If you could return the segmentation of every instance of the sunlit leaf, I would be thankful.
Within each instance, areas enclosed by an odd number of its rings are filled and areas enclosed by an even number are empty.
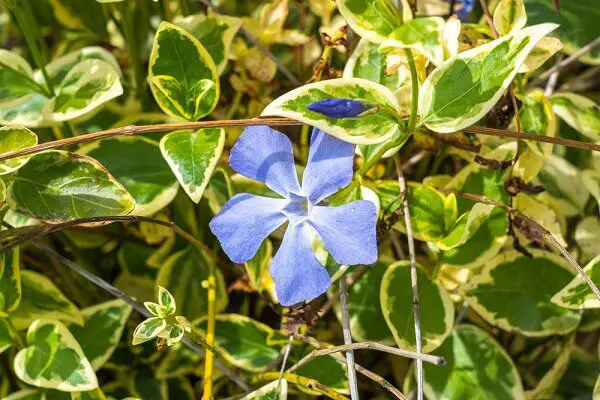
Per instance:
[[[489,334],[474,326],[466,325],[457,326],[444,343],[434,354],[445,357],[447,364],[444,368],[427,363],[423,363],[425,382],[424,389],[427,399],[465,399],[478,398],[485,392],[485,398],[490,400],[523,399],[523,389],[520,377],[516,367],[510,357],[498,343]]]
[[[395,48],[411,48],[416,50],[427,57],[435,66],[440,65],[444,60],[444,19],[440,17],[427,17],[415,19],[395,29],[381,45],[380,51],[388,51]]]
[[[125,215],[132,211],[135,204],[134,200],[124,187],[112,177],[100,163],[90,157],[62,151],[49,151],[34,155],[25,166],[17,171],[14,182],[9,189],[9,203],[19,211],[41,220],[55,222],[59,222],[79,218]]]
[[[186,192],[195,203],[199,202],[208,184],[215,167],[219,160],[225,143],[225,129],[202,129],[195,132],[187,131],[172,132],[164,136],[160,142],[160,148],[164,158],[168,163],[171,169]]]
[[[138,215],[151,215],[165,207],[173,200],[177,193],[178,184],[161,154],[159,145],[156,141],[139,136],[134,137],[117,137],[95,142],[80,149],[80,152],[100,162],[118,182],[122,184],[135,200],[135,207],[132,213]]]
[[[541,24],[521,30],[488,43],[463,52],[445,62],[430,74],[420,89],[419,104],[420,123],[437,132],[448,133],[460,130],[473,124],[482,118],[499,100],[530,52],[538,41],[556,28],[556,24]]]
[[[308,84],[287,93],[269,104],[262,114],[264,116],[275,116],[288,117],[316,127],[342,140],[357,144],[373,144],[385,142],[394,135],[399,128],[396,115],[399,111],[399,106],[397,100],[391,91],[384,86],[364,79],[354,78],[341,78]],[[308,109],[308,104],[332,98],[341,98],[359,101],[379,108],[374,112],[367,112],[352,118],[332,118]]]
[[[600,141],[600,106],[592,100],[580,95],[572,93],[557,93],[552,96],[551,101],[553,109],[565,122],[578,131],[593,140]]]
[[[527,20],[527,16],[523,0],[501,0],[494,11],[493,20],[494,26],[497,32],[501,35],[505,35],[513,33],[525,27]]]
[[[381,308],[386,321],[399,347],[414,350],[415,346],[415,334],[414,319],[412,311],[412,300],[410,262],[400,261],[390,266],[384,274],[381,284]],[[417,277],[419,284],[419,304],[427,304],[427,313],[422,313],[420,322],[423,352],[431,352],[442,344],[452,329],[454,313],[453,303],[448,294],[442,286],[430,279],[427,273],[422,267],[417,266]]]
[[[338,9],[351,27],[355,31],[361,36],[375,43],[380,43],[396,28],[402,24],[402,18],[396,6],[389,0],[337,0]]]
[[[201,43],[187,31],[175,25],[166,22],[162,22],[156,34],[149,65],[149,80],[152,91],[157,102],[164,112],[172,116],[192,121],[196,121],[210,113],[217,104],[220,90],[218,76],[214,61]]]
[[[545,251],[531,250],[534,257],[530,258],[515,251],[501,254],[486,265],[481,273],[470,280],[462,289],[470,306],[490,323],[508,331],[515,331],[533,337],[567,333],[575,329],[581,318],[581,313],[557,306],[550,301],[554,295],[573,279],[574,275],[569,264],[561,257]]]
[[[41,319],[34,322],[29,328],[27,334],[27,341],[28,347],[20,351],[16,356],[14,362],[15,374],[23,381],[34,386],[70,392],[91,390],[96,388],[98,384],[95,374],[90,363],[84,354],[80,346],[66,327],[59,322],[54,320]]]

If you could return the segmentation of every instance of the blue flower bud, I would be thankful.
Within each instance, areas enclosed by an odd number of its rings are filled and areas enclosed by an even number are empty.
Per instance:
[[[356,117],[372,107],[360,101],[338,98],[333,98],[311,103],[307,106],[309,110],[326,116],[332,118],[345,118]]]

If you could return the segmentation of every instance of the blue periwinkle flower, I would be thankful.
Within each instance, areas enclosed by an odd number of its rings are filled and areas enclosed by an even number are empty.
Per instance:
[[[307,165],[304,172],[301,186],[296,173],[291,143],[287,136],[266,126],[248,127],[231,150],[230,165],[235,171],[247,177],[264,183],[283,198],[273,198],[244,193],[233,196],[210,222],[210,228],[219,240],[224,251],[234,263],[242,263],[251,259],[256,253],[264,239],[287,221],[288,225],[281,244],[272,261],[270,272],[275,282],[277,296],[283,306],[311,300],[324,293],[330,285],[330,276],[314,254],[312,247],[313,233],[317,234],[333,258],[342,265],[373,264],[377,258],[376,227],[376,207],[372,202],[363,200],[354,201],[338,207],[320,205],[321,201],[350,183],[353,175],[354,145],[335,138],[317,129],[313,130]]]
[[[332,98],[308,104],[307,108],[311,111],[324,115],[331,118],[345,118],[356,117],[372,107],[360,101],[340,98]]]
[[[461,6],[454,8],[457,9],[456,13],[460,20],[464,22],[468,22],[470,19],[468,14],[473,10],[475,3],[474,5],[475,0],[458,0],[457,2]],[[449,2],[449,0],[444,1]]]

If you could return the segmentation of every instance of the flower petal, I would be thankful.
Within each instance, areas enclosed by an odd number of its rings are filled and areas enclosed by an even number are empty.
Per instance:
[[[230,165],[237,172],[249,178],[263,182],[271,189],[284,197],[288,197],[289,193],[300,193],[300,188],[295,168],[292,145],[287,136],[266,126],[255,126],[246,128],[232,149],[230,157]]]
[[[371,264],[377,260],[378,251],[376,237],[376,228],[377,214],[376,207],[371,201],[359,200],[336,207],[326,207],[316,206],[312,208],[309,217],[309,221],[321,238],[330,254],[338,263],[346,265]]]
[[[338,190],[346,186],[351,182],[353,175],[353,162],[355,145],[336,138],[318,129],[314,129],[312,135],[307,165],[303,175],[303,182],[302,184],[303,192],[308,198],[311,204],[316,204],[328,196],[334,193]]]
[[[324,267],[320,264],[312,250],[310,228],[308,224],[304,222],[297,224],[289,224],[280,247],[273,259],[270,269],[270,273],[275,283],[276,293],[280,303],[285,306],[293,305],[303,301],[309,301],[325,293],[330,285],[330,276]]]
[[[268,198],[245,193],[236,195],[228,201],[219,213],[211,220],[209,227],[220,243],[225,252],[234,263],[241,263],[250,260],[256,253],[264,239],[287,220],[281,211],[288,202],[283,199]]]

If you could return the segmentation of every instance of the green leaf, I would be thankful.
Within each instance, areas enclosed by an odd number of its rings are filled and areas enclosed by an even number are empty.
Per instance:
[[[192,121],[196,121],[210,113],[215,107],[218,101],[220,90],[218,76],[215,64],[211,57],[202,44],[193,36],[182,28],[167,22],[161,22],[155,37],[149,64],[149,83],[155,98],[162,110],[169,115]]]
[[[0,314],[12,312],[19,306],[21,300],[22,292],[20,261],[20,251],[18,246],[10,250],[0,254]]]
[[[508,226],[508,217],[503,209],[495,208],[471,238],[462,245],[442,252],[439,256],[440,264],[464,268],[476,268],[482,265],[498,254],[506,240],[506,234]],[[507,176],[507,171],[498,171],[473,163],[465,167],[446,185],[445,189],[454,189],[469,193],[475,193],[494,200],[504,204],[508,204],[508,195],[504,189],[504,182]],[[500,161],[506,161],[514,158],[517,150],[517,144],[513,142],[500,146],[492,151],[482,154],[483,157]],[[457,196],[458,213],[462,214],[473,209],[476,202]]]
[[[138,136],[134,137],[117,137],[95,142],[80,149],[80,152],[100,162],[111,174],[116,180],[122,184],[135,200],[135,207],[131,214],[140,215],[151,215],[164,208],[175,198],[178,188],[178,184],[167,163],[163,158],[160,151],[159,145],[156,141],[143,137]]]
[[[502,0],[497,6],[494,12],[493,19],[493,23],[496,30],[500,35],[506,35],[517,32],[523,28],[524,28],[527,22],[527,16],[523,0]]]
[[[156,338],[159,334],[163,332],[167,326],[166,322],[163,318],[157,317],[152,317],[145,320],[137,326],[134,332],[133,337],[132,343],[134,346]]]
[[[348,289],[348,295],[350,300],[348,306],[348,310],[350,321],[350,326],[353,338],[358,341],[373,341],[391,344],[395,342],[392,333],[386,324],[380,303],[380,290],[384,274],[390,265],[390,262],[378,262],[365,268],[366,272],[352,285]],[[338,302],[335,309],[339,320],[341,321],[341,308]]]
[[[525,392],[525,398],[528,400],[541,399],[539,400],[552,398],[559,384],[561,379],[569,364],[574,347],[575,334],[573,332],[556,345],[548,349],[543,344],[539,350],[542,351],[540,360],[532,374],[537,378],[538,370],[544,369],[543,375],[538,380],[534,388]],[[551,363],[549,368],[545,368],[547,363]]]
[[[15,340],[8,325],[9,323],[7,318],[0,318],[0,354],[17,342]]]
[[[209,9],[207,15],[203,14],[192,15],[182,19],[176,20],[174,23],[184,29],[195,37],[204,47],[211,56],[216,66],[219,76],[223,73],[227,65],[228,57],[231,51],[231,46],[236,33],[242,25],[242,21],[240,18],[223,15],[216,13]]]
[[[558,23],[559,27],[554,34],[565,44],[564,51],[570,55],[591,42],[597,38],[598,27],[597,23],[600,18],[600,10],[597,6],[596,0],[583,0],[564,2],[560,6],[561,14],[557,14],[554,9],[552,0],[525,0],[528,17],[531,24],[535,24],[547,22]],[[578,59],[583,62],[596,65],[600,63],[600,48],[596,47]]]
[[[90,157],[63,151],[49,151],[33,155],[26,165],[17,171],[14,181],[9,190],[8,203],[19,211],[38,219],[51,222],[60,222],[80,218],[100,217],[104,216],[125,215],[132,211],[135,205],[134,200],[124,187],[112,177],[100,163]]]
[[[4,49],[0,49],[0,105],[4,107],[18,101],[25,96],[35,92],[44,93],[45,91],[33,78],[33,71],[27,61],[15,53]]]
[[[554,55],[563,48],[562,42],[558,39],[554,37],[543,37],[536,45],[529,54],[524,63],[520,68],[519,73],[533,72],[540,67]]]
[[[82,310],[84,321],[83,326],[70,325],[69,329],[82,348],[94,371],[100,369],[112,355],[119,342],[127,321],[132,310],[131,306],[121,300],[112,300]]]
[[[170,292],[161,286],[158,286],[158,293],[157,297],[160,305],[162,307],[166,310],[167,315],[171,315],[175,313],[176,309],[176,303],[174,298]]]
[[[160,142],[160,149],[169,166],[188,195],[195,203],[199,202],[209,182],[216,165],[220,158],[225,142],[225,130],[221,128],[201,129],[195,132],[185,131],[172,132],[164,136]]]
[[[600,141],[600,106],[592,100],[577,94],[571,93],[556,93],[551,98],[552,108],[565,122],[578,131],[589,138],[594,141]]]
[[[532,249],[533,259],[514,251],[502,254],[486,264],[482,272],[470,280],[461,290],[470,306],[490,323],[508,331],[517,331],[527,336],[536,337],[557,334],[565,334],[576,328],[581,318],[581,313],[557,306],[550,301],[553,296],[573,279],[574,274],[571,270],[569,264],[561,257],[548,252]]]
[[[155,372],[157,379],[169,379],[195,373],[201,363],[201,359],[199,355],[181,344],[177,344],[170,348],[167,354],[160,362]]]
[[[588,216],[579,221],[575,230],[574,239],[581,253],[581,259],[585,262],[587,262],[594,258],[598,253],[598,242],[597,240],[600,236],[600,222],[598,218],[594,216]]]
[[[215,344],[223,353],[223,357],[230,363],[239,368],[253,372],[258,372],[263,371],[277,359],[281,346],[275,346],[270,342],[270,338],[274,335],[275,331],[266,325],[243,315],[233,314],[222,314],[216,316],[215,323]],[[205,332],[207,322],[206,317],[202,319],[194,322],[194,328]]]
[[[188,247],[169,256],[161,267],[156,280],[156,284],[167,289],[174,297],[180,314],[191,320],[199,318],[206,315],[208,307],[208,298],[207,289],[201,284],[209,277],[209,264],[216,261],[193,247]],[[222,273],[218,269],[216,273],[217,285],[217,308],[219,312],[226,308],[228,301],[228,297]]]
[[[14,126],[5,126],[0,128],[0,153],[10,152],[37,145],[38,141],[37,135],[25,127]],[[27,163],[30,157],[31,156],[24,156],[6,160],[0,162],[0,175],[4,175],[15,171]]]
[[[384,86],[364,79],[356,78],[340,78],[308,84],[289,92],[270,103],[260,115],[265,116],[276,116],[292,118],[315,127],[342,140],[357,144],[375,144],[384,142],[391,138],[399,129],[397,116],[400,111],[398,101],[392,92]],[[314,102],[325,100],[332,98],[345,98],[372,104],[380,108],[375,112],[368,112],[353,118],[346,118],[336,119],[308,110],[307,106]]]
[[[402,18],[396,6],[389,0],[337,0],[338,9],[351,28],[361,36],[375,43],[380,43],[387,38],[391,32],[402,24]]]
[[[27,334],[27,341],[28,347],[20,351],[14,359],[14,366],[15,374],[26,383],[35,386],[69,392],[91,390],[96,388],[98,384],[94,371],[78,343],[65,326],[54,320],[41,319],[34,322],[29,328]]]
[[[481,119],[500,99],[530,52],[539,40],[557,28],[556,24],[541,24],[527,28],[458,54],[445,62],[430,74],[420,89],[419,106],[420,123],[437,132],[444,133],[454,132],[470,126]]]
[[[600,301],[593,293],[590,288],[580,275],[576,275],[564,288],[554,295],[552,302],[562,307],[575,310],[581,309],[600,308]],[[596,285],[600,285],[600,257],[599,255],[587,264],[584,270],[586,273]]]
[[[77,64],[70,70],[56,89],[56,95],[43,109],[52,111],[52,121],[59,122],[68,121],[88,113],[104,103],[119,96],[123,93],[119,72],[110,63],[97,59],[87,59]]]
[[[0,62],[0,83],[5,81],[7,89],[0,91],[0,123],[19,125],[30,127],[49,126],[83,116],[108,101],[122,94],[123,90],[120,81],[119,64],[109,52],[99,47],[86,47],[58,58],[48,64],[46,68],[56,96],[50,97],[41,71],[33,72],[30,66],[20,57],[12,53],[4,51],[0,53],[6,60],[6,64]]]
[[[535,90],[522,96],[522,104],[519,113],[519,120],[522,132],[535,134],[543,136],[552,137],[556,136],[556,118],[550,102],[541,90]],[[525,140],[525,143],[537,154],[545,156],[552,154],[553,145],[549,143],[543,143],[536,141]]]
[[[379,50],[385,52],[398,48],[409,48],[414,49],[423,55],[436,66],[440,65],[444,60],[444,30],[445,22],[442,17],[425,17],[415,19],[395,29],[381,45]]]
[[[415,349],[415,340],[414,319],[412,311],[412,299],[410,271],[410,263],[406,261],[401,261],[391,265],[383,275],[380,294],[381,308],[386,321],[396,340],[398,347],[413,350]],[[426,304],[426,312],[421,314],[421,332],[423,352],[431,352],[442,344],[452,329],[454,314],[454,308],[451,298],[443,287],[430,279],[427,273],[421,266],[417,266],[417,279],[419,283],[419,304]]]
[[[474,326],[464,325],[456,327],[444,343],[434,354],[445,357],[447,364],[444,368],[427,363],[423,364],[425,381],[424,389],[425,395],[428,399],[471,399],[484,398],[488,400],[503,400],[510,399],[519,400],[524,398],[522,383],[517,369],[509,356],[503,349],[489,334]]]
[[[582,212],[590,196],[582,178],[581,172],[574,166],[564,159],[556,155],[548,155],[545,160],[543,167],[538,176],[539,183],[545,188],[547,194],[551,196],[556,202],[561,212],[568,217],[572,217],[577,215]]]
[[[407,71],[400,69],[392,74],[387,75],[386,55],[378,51],[379,45],[368,41],[367,39],[361,39],[345,66],[343,78],[363,78],[382,85],[386,87],[395,93],[404,85],[410,81]]]
[[[270,383],[246,395],[242,400],[275,400],[273,399],[287,400],[288,389],[288,385],[286,379],[281,379],[281,381],[277,380]]]
[[[217,214],[225,204],[233,195],[234,191],[231,179],[226,171],[222,168],[217,168],[214,172],[212,177],[205,191],[204,196],[207,200],[212,213]]]
[[[23,270],[21,273],[22,295],[21,301],[19,305],[10,316],[17,330],[21,330],[26,328],[34,321],[41,318],[48,319],[56,319],[67,322],[71,322],[80,325],[84,323],[82,315],[78,309],[55,285],[50,279],[43,275],[32,271]]]

